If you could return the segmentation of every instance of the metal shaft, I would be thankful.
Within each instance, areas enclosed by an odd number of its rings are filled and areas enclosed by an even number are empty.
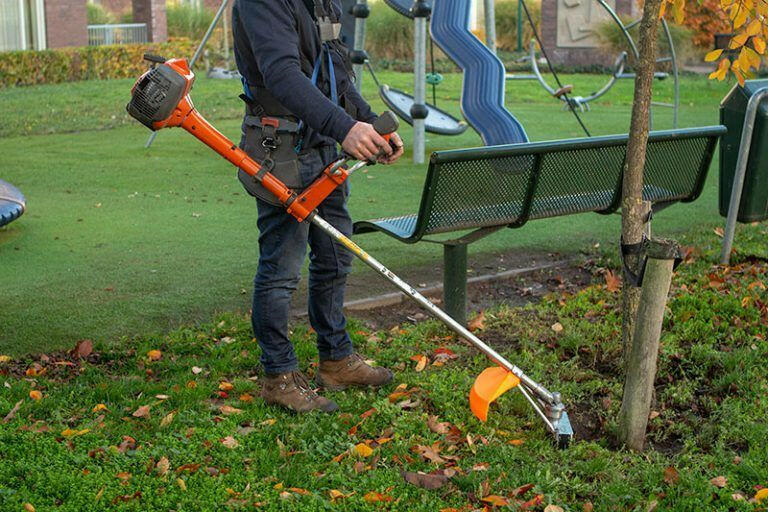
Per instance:
[[[728,264],[735,235],[735,231],[748,163],[757,111],[762,100],[768,96],[768,86],[756,91],[750,98],[747,105],[739,148],[735,174],[730,197],[729,207],[720,259],[722,264]]]
[[[419,106],[423,108],[426,102],[426,53],[427,17],[414,17],[414,107]],[[425,155],[425,120],[422,113],[412,110],[411,115],[413,122],[413,163],[420,164],[424,163]]]
[[[366,17],[355,17],[354,49],[356,51],[364,51],[365,45]],[[362,87],[363,69],[363,64],[353,64],[353,71],[356,77],[355,87],[359,93]],[[357,5],[367,6],[367,0],[358,0]]]
[[[486,46],[496,55],[496,36],[495,15],[494,0],[484,0],[484,22],[485,28]]]
[[[526,387],[544,402],[551,404],[557,402],[552,393],[525,374],[521,369],[514,365],[474,335],[467,329],[417,291],[347,237],[318,215],[314,215],[310,221],[323,231],[339,242],[370,267],[444,323],[453,331],[476,347],[493,361],[517,376]]]

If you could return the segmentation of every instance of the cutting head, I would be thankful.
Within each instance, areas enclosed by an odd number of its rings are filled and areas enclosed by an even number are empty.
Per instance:
[[[520,384],[520,379],[509,371],[499,366],[486,368],[476,379],[469,394],[470,407],[474,415],[484,422],[486,421],[489,407],[491,403],[508,390]]]

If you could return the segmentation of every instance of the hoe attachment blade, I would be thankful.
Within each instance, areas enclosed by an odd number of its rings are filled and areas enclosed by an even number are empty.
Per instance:
[[[474,415],[483,422],[487,421],[487,416],[490,404],[508,390],[520,384],[520,379],[512,373],[504,368],[497,366],[487,368],[476,378],[469,395],[470,407]]]

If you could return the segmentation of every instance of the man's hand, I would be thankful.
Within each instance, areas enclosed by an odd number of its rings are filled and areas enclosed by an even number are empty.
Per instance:
[[[363,122],[357,122],[348,133],[342,144],[342,149],[349,155],[358,160],[375,160],[381,151],[383,153],[382,158],[389,157],[393,154],[393,149],[382,136],[378,134],[371,124]]]
[[[404,145],[402,140],[398,133],[393,133],[390,137],[390,144],[393,149],[392,153],[388,155],[383,155],[378,158],[378,162],[382,164],[393,164],[403,155],[404,151]]]

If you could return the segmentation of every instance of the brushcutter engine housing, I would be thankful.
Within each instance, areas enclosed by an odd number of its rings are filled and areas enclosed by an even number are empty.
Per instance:
[[[136,82],[131,91],[132,97],[126,108],[129,114],[153,131],[170,126],[179,126],[193,106],[187,95],[195,79],[194,75],[184,59],[174,59],[168,60],[152,55],[144,55],[145,60],[160,64],[153,67],[141,76]]]

